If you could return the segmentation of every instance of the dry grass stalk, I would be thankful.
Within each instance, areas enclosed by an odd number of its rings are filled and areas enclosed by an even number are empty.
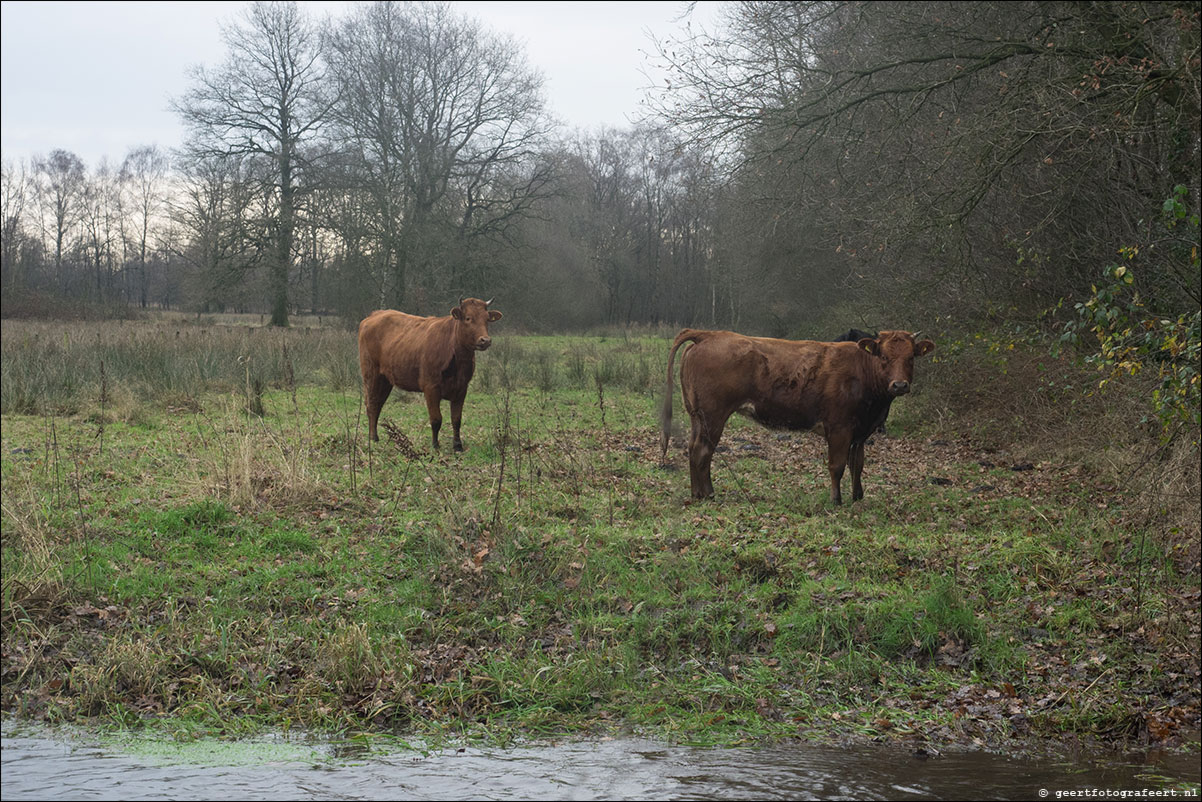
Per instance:
[[[407,459],[414,460],[420,459],[421,455],[406,434],[390,421],[385,420],[380,422],[388,437],[388,438]]]

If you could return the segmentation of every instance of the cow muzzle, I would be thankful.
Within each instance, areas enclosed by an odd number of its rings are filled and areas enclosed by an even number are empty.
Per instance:
[[[889,386],[889,391],[892,396],[897,397],[907,394],[910,389],[909,381],[893,381]]]
[[[490,347],[491,343],[491,338],[486,336],[478,339],[476,345],[476,349],[480,351],[486,350]]]

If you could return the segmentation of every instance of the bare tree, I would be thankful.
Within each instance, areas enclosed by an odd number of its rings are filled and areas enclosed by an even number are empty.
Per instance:
[[[423,283],[464,290],[468,279],[461,259],[445,259],[444,247],[477,235],[503,234],[539,197],[550,175],[549,162],[538,157],[549,125],[544,115],[540,76],[529,68],[516,44],[509,38],[490,34],[443,3],[402,4],[386,2],[364,6],[329,32],[329,58],[342,100],[335,111],[340,140],[349,143],[357,183],[370,198],[389,302],[401,306],[415,267]]]
[[[611,130],[576,142],[574,162],[583,177],[581,213],[577,221],[578,229],[589,246],[589,258],[605,292],[605,319],[611,323],[629,322],[631,302],[635,295],[633,284],[639,272],[635,257],[635,247],[638,234],[634,216],[637,208],[639,158],[636,144],[621,132]]]
[[[267,235],[261,217],[252,210],[259,195],[251,189],[258,179],[249,175],[248,158],[214,157],[184,160],[179,189],[168,209],[175,227],[171,239],[173,246],[169,252],[184,266],[197,308],[206,311],[223,311],[239,289],[246,275],[255,267],[265,250],[262,246]]]
[[[83,186],[81,212],[82,234],[82,249],[92,271],[93,294],[96,300],[111,300],[114,279],[117,271],[117,261],[116,248],[120,246],[119,223],[123,215],[117,174],[105,158],[98,166],[92,175],[87,176]]]
[[[721,149],[748,201],[761,203],[776,244],[784,228],[817,236],[827,287],[842,283],[893,304],[908,292],[915,304],[953,304],[985,309],[1038,308],[1085,287],[1121,241],[1141,241],[1149,214],[1181,183],[1196,188],[1199,170],[1199,32],[1197,4],[1179,2],[1115,3],[1040,2],[749,2],[729,5],[724,30],[662,45],[659,54],[672,70],[671,85],[657,95],[657,110],[696,140]],[[1196,298],[1197,276],[1164,277],[1163,297]]]
[[[707,316],[713,323],[730,321],[730,308],[726,277],[714,273],[715,183],[709,160],[699,151],[683,146],[666,130],[640,126],[632,130],[609,129],[577,137],[564,158],[555,213],[559,235],[576,243],[600,292],[599,304],[604,308],[604,320],[611,323],[693,322]]]
[[[6,293],[24,288],[28,278],[22,274],[22,251],[28,238],[25,219],[32,191],[32,179],[24,163],[17,165],[5,160],[0,173],[0,219],[0,264],[2,268],[0,283]]]
[[[85,178],[85,168],[78,156],[68,151],[57,149],[50,153],[48,157],[35,159],[35,168],[39,181],[37,186],[40,201],[50,215],[49,234],[53,242],[54,266],[54,283],[61,293],[67,290],[64,268],[65,247],[70,230],[80,218]]]
[[[174,106],[192,132],[187,147],[195,156],[233,158],[256,156],[270,161],[272,168],[267,188],[273,208],[274,248],[270,263],[271,324],[286,327],[289,313],[288,289],[296,221],[297,195],[305,190],[313,155],[310,149],[326,120],[331,101],[326,93],[318,36],[295,2],[256,2],[247,9],[240,25],[227,26],[222,30],[229,53],[226,63],[211,72],[200,66],[192,74],[194,85]]]
[[[130,235],[128,239],[137,259],[138,277],[137,302],[142,309],[148,306],[147,260],[152,222],[160,212],[164,201],[165,187],[169,165],[169,157],[155,146],[143,146],[131,150],[124,159],[120,173],[121,183],[128,196],[127,213],[123,218],[128,224]]]

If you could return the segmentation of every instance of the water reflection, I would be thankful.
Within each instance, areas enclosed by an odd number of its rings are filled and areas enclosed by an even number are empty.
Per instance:
[[[148,750],[144,741],[128,748],[4,723],[2,792],[3,800],[36,799],[336,799],[495,800],[518,799],[1036,799],[1043,788],[1053,800],[1057,791],[1100,789],[1135,791],[1199,783],[1197,757],[1162,757],[1159,764],[1028,761],[975,752],[946,754],[925,761],[894,747],[843,749],[798,745],[728,749],[670,746],[639,739],[604,740],[510,749],[453,749],[427,755],[370,748],[359,741],[317,745],[279,740],[244,743],[158,744]]]

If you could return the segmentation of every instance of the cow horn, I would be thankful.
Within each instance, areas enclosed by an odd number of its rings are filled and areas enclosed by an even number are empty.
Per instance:
[[[464,300],[462,296],[459,297],[458,306],[461,307],[462,307],[463,300]]]
[[[484,303],[486,307],[490,305],[492,305],[491,304],[495,298],[494,296],[494,299],[490,299]]]

